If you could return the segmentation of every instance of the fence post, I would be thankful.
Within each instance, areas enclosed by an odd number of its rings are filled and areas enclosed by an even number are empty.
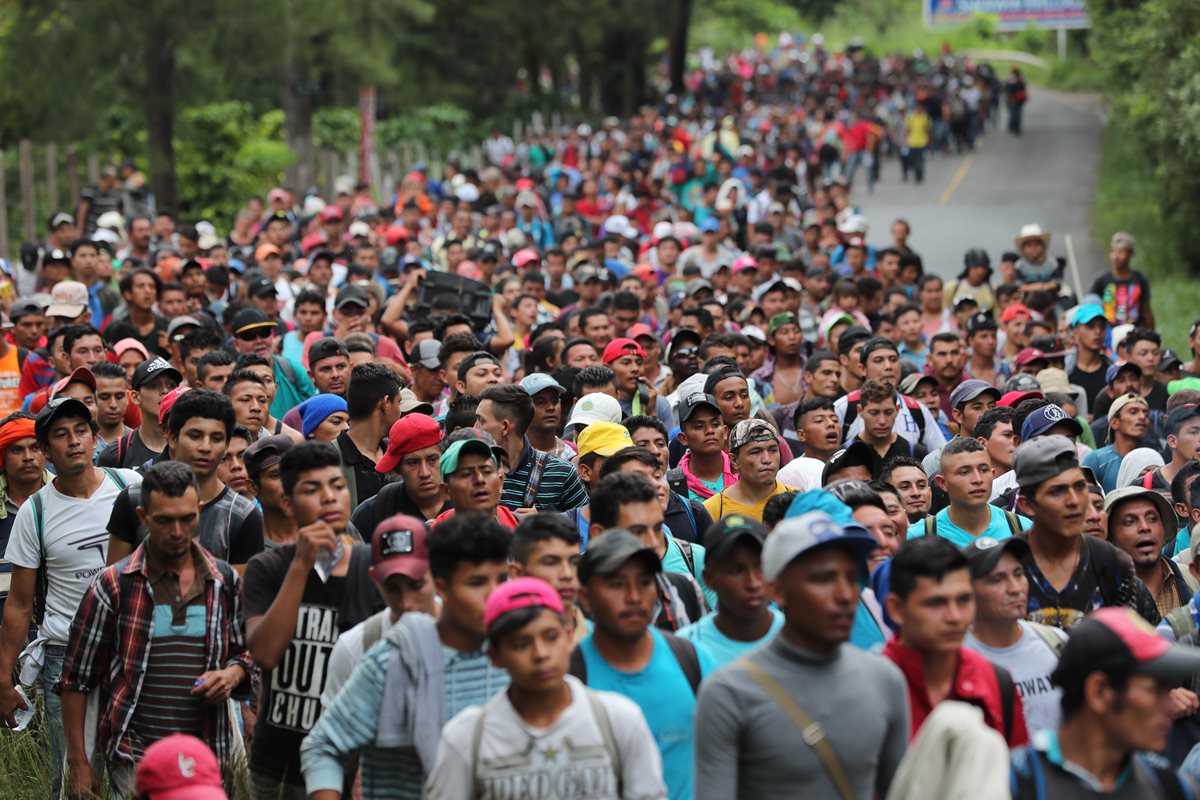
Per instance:
[[[416,144],[415,154],[414,156],[416,160],[413,165],[414,167],[418,161],[419,162],[426,165],[428,169],[428,151],[427,146],[424,140],[419,140]]]
[[[46,147],[46,182],[50,213],[56,213],[60,208],[59,202],[58,169],[58,155],[56,143],[51,142]]]
[[[90,154],[87,159],[87,179],[89,184],[98,184],[100,176],[100,169],[99,158],[94,154]]]
[[[74,205],[80,196],[81,190],[79,179],[78,162],[77,150],[73,147],[68,147],[66,153],[66,166],[67,172],[68,190],[70,194],[68,201],[68,212],[73,214],[75,210]]]
[[[336,163],[336,153],[330,150],[325,150],[321,152],[322,170],[324,177],[324,185],[321,187],[323,196],[329,196],[333,191],[334,184],[337,166]]]
[[[34,191],[34,171],[32,149],[32,145],[29,139],[23,137],[19,142],[19,180],[23,218],[22,234],[25,239],[31,241],[36,237],[36,211]]]
[[[11,252],[9,248],[9,238],[7,192],[6,186],[4,152],[0,149],[0,257],[11,258]]]

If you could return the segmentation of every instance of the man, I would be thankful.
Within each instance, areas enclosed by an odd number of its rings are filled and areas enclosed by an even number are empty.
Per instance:
[[[1162,342],[1160,334],[1153,330],[1137,326],[1130,331],[1121,344],[1128,354],[1128,361],[1138,366],[1142,372],[1142,379],[1137,391],[1146,401],[1149,407],[1156,411],[1165,411],[1168,397],[1166,385],[1156,377],[1161,354]],[[1102,397],[1095,406],[1095,413],[1099,415],[1106,412]]]
[[[663,773],[670,797],[679,800],[695,796],[693,745],[695,698],[700,681],[713,670],[706,651],[650,625],[659,599],[655,578],[662,568],[658,555],[626,530],[610,530],[594,540],[579,561],[580,601],[594,622],[593,632],[574,649],[570,673],[593,689],[616,692],[633,700],[642,710],[662,757]]]
[[[488,386],[483,392],[477,411],[478,426],[489,433],[507,453],[511,467],[505,477],[501,503],[521,515],[543,510],[564,511],[587,504],[587,494],[578,472],[566,460],[534,449],[525,435],[534,416],[533,402],[526,390],[515,384]]]
[[[110,443],[118,440],[127,433],[133,433],[124,425],[124,419],[129,403],[128,379],[125,370],[117,364],[105,361],[97,363],[91,370],[96,384],[94,395],[96,407],[96,418],[99,425],[97,459],[102,454],[101,443]]]
[[[149,352],[166,356],[170,350],[163,345],[160,335],[167,331],[167,321],[154,310],[162,291],[162,280],[155,271],[142,267],[126,271],[122,269],[119,285],[127,320],[138,330],[135,337]],[[104,296],[94,294],[102,282],[95,280],[89,292],[93,303],[93,315],[95,315],[95,300]]]
[[[279,464],[284,454],[295,444],[291,438],[283,435],[263,436],[245,448],[244,457],[247,475],[254,489],[255,499],[261,507],[263,519],[263,549],[269,549],[288,544],[294,544],[296,539],[296,527],[295,518],[285,503]]]
[[[1088,409],[1093,409],[1106,383],[1106,373],[1112,363],[1104,353],[1109,326],[1104,310],[1099,304],[1084,304],[1077,308],[1071,318],[1070,325],[1075,343],[1073,364],[1069,354],[1067,365],[1070,383],[1084,388],[1087,395]]]
[[[1171,457],[1169,463],[1155,469],[1149,487],[1161,493],[1170,493],[1172,481],[1188,462],[1195,460],[1200,446],[1200,405],[1193,403],[1185,403],[1171,410],[1167,416],[1166,429],[1167,436],[1166,443]]]
[[[230,326],[233,334],[233,347],[239,355],[255,353],[271,360],[277,389],[270,410],[271,416],[280,419],[291,409],[315,394],[315,390],[302,365],[274,353],[279,330],[279,323],[272,320],[260,310],[246,307],[235,315]]]
[[[762,572],[762,550],[767,533],[760,523],[739,515],[731,515],[709,528],[704,537],[706,561],[702,574],[706,585],[716,594],[716,610],[678,631],[678,636],[691,640],[698,648],[707,650],[717,667],[724,666],[764,644],[780,630],[784,622],[783,615],[768,604]]]
[[[1050,676],[1057,665],[1066,637],[1061,630],[1025,620],[1028,602],[1029,582],[1022,565],[1029,553],[1029,545],[1022,539],[1014,537],[1001,541],[981,536],[965,548],[975,597],[975,616],[963,644],[996,665],[1008,670],[1020,692],[1026,723],[1031,735],[1057,728],[1061,691],[1052,686]]]
[[[195,388],[202,388],[214,391],[221,391],[234,370],[236,359],[232,353],[224,350],[217,350],[206,354],[197,361],[196,368],[196,383]]]
[[[855,325],[845,329],[838,340],[837,364],[832,366],[837,375],[837,389],[832,397],[858,390],[863,382],[863,368],[861,360],[861,354],[864,344],[871,339],[871,333],[864,328]],[[807,382],[813,358],[818,357],[816,353],[805,363],[805,374]],[[819,370],[812,372],[814,378],[818,376]]]
[[[1105,511],[1107,515],[1108,541],[1132,558],[1137,576],[1154,598],[1160,615],[1165,616],[1174,609],[1187,605],[1191,598],[1192,592],[1179,565],[1162,554],[1169,535],[1175,532],[1175,513],[1171,503],[1160,492],[1138,486],[1120,488],[1105,495]]]
[[[439,469],[451,508],[438,515],[432,524],[435,528],[460,512],[482,512],[510,530],[516,529],[519,519],[511,510],[500,503],[503,480],[500,459],[496,451],[504,451],[493,443],[490,434],[469,429],[459,436],[463,436],[446,447],[439,460]]]
[[[688,448],[676,467],[667,472],[666,478],[673,491],[688,498],[704,501],[737,482],[729,456],[723,448],[726,432],[720,408],[713,396],[694,391],[681,399],[678,409],[680,428],[678,440]]]
[[[974,431],[975,437],[984,447],[992,467],[993,480],[992,501],[999,495],[998,487],[1001,483],[1000,478],[1011,472],[1013,454],[1020,439],[1013,431],[1014,409],[998,406],[983,413],[975,423]]]
[[[442,345],[437,339],[425,339],[413,345],[409,358],[409,366],[413,376],[412,389],[420,401],[428,403],[437,407],[443,400],[443,393],[446,386],[446,373],[442,368],[440,353]]]
[[[358,505],[352,514],[352,523],[366,541],[374,541],[374,532],[378,523],[397,515],[404,515],[430,521],[453,506],[444,497],[444,486],[439,468],[443,433],[437,422],[426,414],[411,414],[396,420],[389,432],[387,450],[375,466],[376,471],[382,474],[397,473],[401,479],[387,484],[377,494]]]
[[[792,313],[784,311],[771,316],[768,322],[768,341],[771,347],[772,359],[752,376],[763,387],[764,401],[768,406],[789,406],[801,398],[800,386],[803,378],[803,353],[804,341],[798,317]]]
[[[697,711],[696,800],[750,797],[774,800],[798,796],[861,798],[886,796],[907,744],[909,717],[901,674],[881,657],[847,646],[869,554],[876,548],[875,539],[857,527],[843,529],[821,511],[782,521],[767,538],[762,554],[762,569],[770,595],[786,619],[778,636],[707,680]],[[822,741],[813,745],[812,730],[822,731]]]
[[[1131,393],[1117,397],[1109,410],[1109,439],[1111,443],[1089,453],[1083,459],[1082,466],[1092,468],[1106,493],[1115,491],[1122,459],[1135,449],[1141,446],[1149,428],[1149,409],[1145,399],[1139,395]]]
[[[715,398],[722,412],[723,419],[727,427],[732,428],[738,423],[750,417],[753,409],[753,405],[748,382],[744,374],[736,367],[730,364],[712,367],[704,386],[704,392]]]
[[[344,343],[336,338],[328,337],[313,341],[308,350],[308,372],[317,393],[338,395],[345,398],[351,371],[349,353]]]
[[[895,418],[897,414],[896,400],[898,393],[894,385],[886,380],[873,378],[866,381],[858,392],[857,413],[862,422],[862,428],[857,438],[869,446],[873,455],[872,476],[879,475],[887,461],[894,457],[905,456],[921,460],[929,453],[922,444],[911,442],[895,432]]]
[[[1091,428],[1093,439],[1100,444],[1108,441],[1110,429],[1108,417],[1113,401],[1126,394],[1139,394],[1143,372],[1138,365],[1130,361],[1109,366],[1105,374],[1105,383],[1092,407],[1094,409],[1103,409],[1103,413],[1094,413]]]
[[[352,371],[347,392],[347,407],[349,419],[349,429],[339,434],[337,441],[347,478],[353,509],[377,494],[391,478],[378,472],[376,466],[385,453],[384,440],[393,424],[400,418],[400,377],[387,366],[379,363],[357,365]]]
[[[249,560],[263,550],[262,516],[251,501],[240,495],[221,481],[218,470],[231,438],[235,424],[233,408],[226,396],[205,390],[190,390],[181,395],[172,407],[167,420],[167,442],[172,459],[189,467],[195,475],[201,506],[200,516],[194,530],[195,539],[209,554],[243,572]],[[108,565],[115,564],[131,554],[150,532],[147,525],[139,523],[135,510],[142,502],[139,487],[129,487],[116,497],[108,523]]]
[[[738,475],[738,481],[705,500],[703,505],[714,521],[732,514],[740,514],[761,522],[763,507],[771,497],[794,489],[777,479],[780,466],[779,434],[768,423],[758,419],[747,419],[737,424],[729,434],[729,453]]]
[[[530,395],[533,402],[533,419],[526,433],[527,438],[535,450],[569,460],[574,456],[575,450],[558,435],[562,409],[561,399],[566,390],[552,377],[544,373],[532,373],[524,378],[518,385]]]
[[[1090,501],[1089,485],[1074,445],[1064,436],[1045,436],[1021,444],[1014,454],[1014,473],[1019,487],[1018,508],[1034,522],[1025,535],[1031,550],[1022,563],[1029,580],[1029,620],[1070,631],[1088,613],[1103,606],[1128,605],[1154,625],[1160,617],[1153,598],[1135,573],[1134,564],[1127,555],[1099,537],[1082,535]]]
[[[0,421],[0,621],[3,617],[3,605],[8,595],[13,566],[3,558],[3,550],[7,547],[18,509],[54,475],[45,470],[46,456],[38,444],[34,429],[34,417],[24,412],[16,412]]]
[[[427,773],[434,767],[437,738],[446,721],[470,705],[481,705],[509,683],[507,673],[489,663],[484,646],[483,613],[487,597],[507,578],[511,532],[482,514],[465,513],[441,526],[428,540],[430,576],[442,604],[438,619],[419,613],[405,613],[384,638],[385,643],[368,650],[345,685],[302,743],[302,764],[308,796],[320,800],[339,799],[344,783],[344,763],[355,753],[360,753],[362,797],[422,798]]]
[[[959,436],[975,438],[975,428],[982,415],[996,406],[1001,396],[1000,390],[981,380],[972,379],[962,381],[952,391],[949,396],[950,414],[953,421],[957,423]]]
[[[859,387],[860,379],[856,373],[850,380],[851,387],[847,389],[844,375],[852,371],[840,366],[838,358],[828,351],[817,351],[806,360],[804,370],[804,381],[806,388],[804,401],[820,397],[834,400],[840,393],[851,391]],[[845,332],[838,345],[845,341]]]
[[[87,406],[72,397],[52,399],[38,414],[34,431],[37,442],[54,468],[55,478],[31,497],[17,513],[4,557],[13,566],[10,588],[0,632],[0,718],[13,728],[13,710],[26,707],[16,692],[12,679],[17,659],[29,633],[39,572],[44,575],[45,598],[35,640],[24,651],[20,682],[28,687],[40,683],[46,704],[53,792],[57,797],[62,781],[61,765],[66,754],[59,695],[53,690],[62,670],[71,622],[91,579],[104,568],[108,537],[102,526],[103,515],[124,487],[140,484],[141,476],[129,470],[110,470],[92,466],[97,427]]]
[[[1090,293],[1099,297],[1108,322],[1113,325],[1130,324],[1143,326],[1152,329],[1156,328],[1151,303],[1151,283],[1144,274],[1130,267],[1135,249],[1135,238],[1128,233],[1116,232],[1111,238],[1109,251],[1110,271],[1095,278]]]
[[[963,369],[965,360],[960,337],[956,333],[942,332],[932,336],[928,361],[925,371],[935,377],[938,382],[939,405],[943,413],[950,417],[953,406],[950,395],[965,381],[966,377]]]
[[[949,505],[935,515],[926,517],[909,528],[907,538],[912,539],[929,536],[941,536],[959,547],[964,547],[983,534],[1000,541],[1030,528],[1030,520],[989,504],[993,480],[992,465],[984,447],[977,439],[957,437],[942,449],[941,469],[934,481],[948,495]]]
[[[841,427],[833,400],[826,396],[803,400],[797,407],[794,413],[794,427],[797,439],[803,444],[805,457],[824,462],[842,446]]]
[[[555,589],[563,604],[568,635],[576,645],[587,636],[591,625],[578,605],[578,568],[581,540],[578,530],[562,515],[551,513],[537,513],[524,518],[513,533],[511,571],[512,578],[528,577],[539,578]]]
[[[229,565],[203,549],[193,537],[199,518],[199,489],[194,473],[184,464],[169,461],[154,466],[144,476],[137,516],[148,532],[146,538],[126,559],[103,570],[85,593],[71,627],[70,648],[63,665],[61,688],[70,780],[67,791],[72,797],[100,791],[100,778],[91,768],[85,746],[85,721],[88,693],[99,690],[111,699],[102,714],[95,745],[108,767],[109,780],[116,796],[134,797],[133,766],[154,742],[179,732],[201,738],[222,761],[233,756],[233,740],[227,700],[239,685],[249,686],[251,663],[241,632],[240,577]]]
[[[255,665],[262,670],[261,692],[249,766],[253,797],[299,799],[306,797],[300,770],[300,745],[306,734],[312,729],[321,710],[320,701],[327,672],[318,666],[326,663],[339,636],[382,609],[384,605],[370,577],[371,547],[353,543],[349,526],[351,503],[337,448],[325,442],[308,442],[291,447],[279,462],[286,504],[297,524],[296,543],[268,550],[251,560],[246,570],[244,592],[246,640]]]
[[[916,400],[897,394],[897,412],[894,425],[896,432],[908,440],[923,445],[931,452],[945,445],[946,440],[929,410]],[[900,359],[896,345],[891,340],[881,337],[875,337],[864,344],[861,356],[865,379],[883,379],[895,384],[900,380]],[[862,429],[863,424],[857,413],[858,396],[855,391],[836,399],[835,406],[842,424],[844,441],[848,443],[854,439]]]
[[[896,636],[885,645],[884,655],[900,668],[906,679],[911,721],[911,735],[915,738],[934,707],[945,699],[966,702],[981,708],[985,724],[1002,735],[1010,748],[1029,742],[1021,701],[1010,674],[962,644],[974,615],[975,602],[967,557],[954,544],[939,537],[925,537],[903,544],[891,561],[886,611],[897,626]]]
[[[932,487],[921,464],[914,459],[903,457],[892,458],[885,466],[880,478],[896,488],[910,523],[922,522],[929,513],[932,506]]]
[[[499,795],[518,785],[573,785],[585,775],[591,797],[667,798],[661,763],[645,719],[635,703],[619,695],[594,693],[567,672],[573,645],[566,633],[566,614],[561,598],[545,581],[528,577],[511,580],[488,595],[483,616],[490,660],[511,675],[510,686],[482,707],[471,707],[456,716],[443,729],[436,760],[425,788],[430,800]],[[559,749],[572,755],[559,762]]]
[[[459,362],[456,369],[457,378],[455,384],[456,396],[468,395],[480,396],[485,388],[489,386],[498,385],[503,382],[503,374],[499,361],[490,353],[480,350],[468,355]]]
[[[1001,384],[1011,376],[1002,359],[997,358],[996,352],[998,345],[998,326],[992,314],[984,310],[969,316],[966,326],[966,341],[969,351],[969,355],[965,370],[970,377],[994,385]]]
[[[673,426],[674,414],[669,401],[641,380],[645,353],[634,338],[619,338],[608,342],[603,348],[602,363],[612,369],[616,377],[618,398],[625,416],[652,413]]]
[[[1126,609],[1101,609],[1089,615],[1072,634],[1050,679],[1062,691],[1061,722],[1050,735],[1012,754],[1012,795],[1015,800],[1039,800],[1043,798],[1094,798],[1123,796],[1159,800],[1196,795],[1192,781],[1142,754],[1164,751],[1170,727],[1168,696],[1170,688],[1191,679],[1200,668],[1200,658],[1194,648],[1174,648],[1150,631],[1142,620]]]

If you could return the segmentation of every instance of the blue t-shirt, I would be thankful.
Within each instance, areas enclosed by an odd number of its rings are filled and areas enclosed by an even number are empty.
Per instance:
[[[693,642],[698,648],[706,650],[711,657],[715,668],[720,668],[742,656],[768,643],[782,628],[785,616],[773,606],[770,610],[773,620],[768,632],[759,640],[747,642],[730,639],[719,630],[715,624],[716,611],[706,615],[699,620],[677,631],[677,635]]]
[[[948,507],[939,512],[935,517],[937,535],[947,539],[959,547],[965,547],[978,538],[960,528],[950,520]],[[1012,534],[1008,521],[1003,510],[994,506],[989,506],[991,519],[988,529],[981,534],[999,540],[1009,538]],[[919,538],[925,535],[925,522],[923,519],[910,526],[907,535],[907,539]],[[1033,523],[1030,519],[1017,514],[1021,531],[1028,530]]]
[[[635,673],[620,671],[610,666],[599,653],[590,634],[579,644],[586,664],[588,686],[594,689],[619,693],[634,701],[641,709],[660,751],[664,778],[671,800],[692,800],[694,792],[694,720],[696,701],[687,678],[658,629],[649,628],[654,640],[653,653],[645,668]],[[712,659],[703,647],[696,647],[702,677],[707,677],[714,669]]]
[[[850,643],[858,648],[875,653],[880,653],[887,642],[887,638],[864,601],[860,598],[856,611],[850,637]]]
[[[1091,468],[1095,473],[1098,481],[1106,493],[1115,491],[1122,459],[1113,445],[1107,445],[1091,452],[1086,455],[1081,462],[1082,466]]]

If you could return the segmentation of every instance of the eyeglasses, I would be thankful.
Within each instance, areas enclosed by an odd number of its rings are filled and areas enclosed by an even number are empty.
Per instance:
[[[248,342],[252,341],[272,338],[274,335],[274,330],[270,327],[261,327],[238,333],[237,338],[242,341]]]
[[[682,348],[673,352],[673,358],[690,358],[697,355],[699,351],[699,348],[693,347],[691,348]]]

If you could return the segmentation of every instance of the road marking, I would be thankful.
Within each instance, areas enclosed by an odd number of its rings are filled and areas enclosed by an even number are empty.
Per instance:
[[[972,164],[974,156],[968,156],[963,162],[958,169],[947,187],[940,197],[939,204],[943,206],[948,204],[953,194],[964,179]]]

